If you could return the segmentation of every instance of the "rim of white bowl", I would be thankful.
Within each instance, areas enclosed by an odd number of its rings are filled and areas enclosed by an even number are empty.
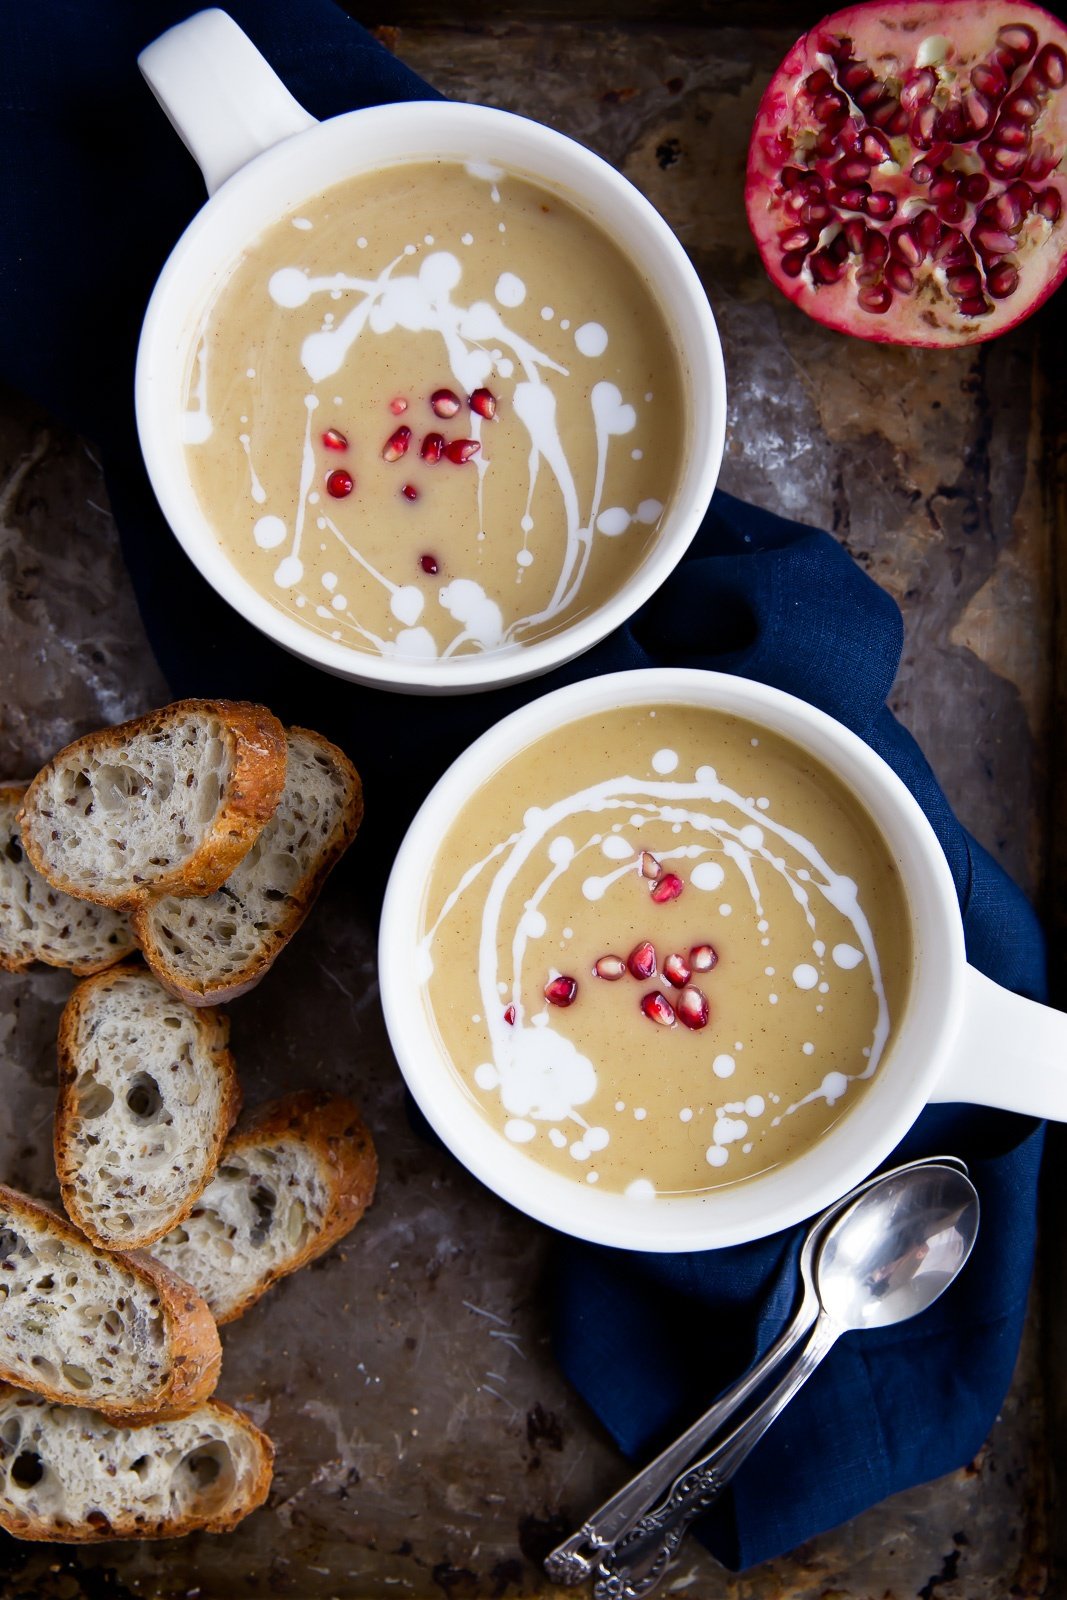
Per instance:
[[[360,109],[328,120],[265,150],[232,176],[203,206],[176,244],[156,283],[142,326],[135,380],[135,407],[141,447],[152,486],[166,520],[188,556],[218,594],[257,629],[295,655],[334,674],[377,687],[417,693],[460,693],[496,687],[542,674],[588,650],[634,614],[680,562],[710,504],[724,451],[726,416],[725,370],[715,318],[696,272],[674,232],[642,193],[603,159],[566,135],[517,114],[465,103],[428,101]],[[387,134],[402,128],[407,137],[448,123],[486,138],[493,132],[540,144],[640,219],[644,250],[668,262],[685,304],[669,303],[659,289],[652,289],[674,334],[687,398],[687,437],[679,482],[658,533],[641,565],[604,604],[544,639],[498,651],[427,662],[386,657],[338,644],[288,616],[238,573],[205,520],[186,474],[177,416],[176,366],[183,370],[199,320],[193,309],[180,311],[184,298],[201,314],[211,293],[209,243],[235,230],[243,244],[314,191],[296,179],[319,154],[372,120]],[[507,169],[563,192],[567,183],[539,175],[533,147],[525,174],[519,161],[503,161]],[[442,158],[442,151],[422,148],[373,167]],[[576,191],[568,197],[606,230],[600,206]],[[238,230],[226,221],[241,206],[257,211],[257,220]],[[236,240],[225,252],[224,282],[241,243]],[[178,305],[184,334],[174,338],[172,304]],[[636,249],[629,250],[644,278],[650,277]],[[443,159],[473,159],[447,151]],[[328,179],[324,187],[345,180],[341,174]],[[351,176],[366,168],[353,162]]]
[[[386,888],[379,938],[379,980],[386,1027],[402,1074],[420,1109],[447,1147],[483,1184],[519,1210],[562,1232],[594,1243],[659,1252],[718,1248],[759,1238],[804,1220],[860,1182],[890,1153],[925,1104],[936,1077],[937,1065],[961,1025],[965,970],[963,931],[949,866],[927,818],[900,778],[857,735],[808,703],[755,681],[695,669],[657,668],[611,674],[556,689],[501,720],[457,759],[431,791],[408,829]],[[668,701],[726,711],[762,724],[796,743],[832,769],[871,814],[905,878],[914,944],[910,994],[887,1055],[857,1103],[808,1150],[764,1174],[691,1197],[660,1197],[646,1204],[553,1173],[507,1140],[486,1120],[446,1056],[412,972],[430,870],[441,840],[469,797],[489,775],[552,729],[604,709]]]

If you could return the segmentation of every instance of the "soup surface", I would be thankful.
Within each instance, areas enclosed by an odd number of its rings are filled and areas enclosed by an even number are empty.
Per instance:
[[[226,554],[261,594],[311,628],[356,649],[427,660],[521,645],[553,633],[606,600],[640,565],[654,539],[678,473],[684,439],[681,371],[656,297],[625,254],[574,205],[516,175],[443,161],[396,166],[330,188],[266,231],[227,277],[205,316],[187,378],[184,423],[188,469],[197,497]]]
[[[445,836],[427,888],[419,954],[426,1003],[453,1069],[488,1121],[520,1151],[574,1180],[640,1196],[688,1194],[751,1177],[803,1152],[854,1105],[877,1070],[905,1007],[912,956],[908,904],[896,864],[873,821],[841,781],[792,742],[730,714],[660,705],[622,708],[572,723],[513,758],[476,792]]]

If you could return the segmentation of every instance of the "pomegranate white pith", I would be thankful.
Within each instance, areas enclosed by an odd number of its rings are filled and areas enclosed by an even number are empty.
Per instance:
[[[1067,146],[1067,27],[1036,4],[975,0],[943,4],[890,0],[836,11],[799,40],[777,71],[760,104],[750,147],[746,188],[747,215],[765,265],[778,287],[805,312],[828,326],[872,340],[927,346],[969,344],[994,337],[1033,312],[1067,273],[1067,183],[1061,159]]]

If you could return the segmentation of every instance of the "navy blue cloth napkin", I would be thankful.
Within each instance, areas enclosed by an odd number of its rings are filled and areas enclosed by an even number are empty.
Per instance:
[[[150,637],[174,693],[243,696],[266,701],[286,720],[312,721],[353,753],[366,781],[367,821],[349,861],[347,881],[376,898],[404,826],[434,780],[459,751],[503,713],[562,682],[614,670],[670,663],[744,674],[803,696],[854,729],[896,769],[929,815],[953,871],[972,962],[1010,987],[1043,998],[1042,936],[1023,896],[957,822],[919,749],[884,706],[898,666],[903,629],[897,609],[824,532],[784,521],[719,492],[685,562],[635,618],[583,659],[534,684],[450,701],[393,696],[336,682],[274,648],[221,604],[185,558],[160,517],[141,467],[132,422],[132,375],[138,325],[154,279],[171,246],[204,197],[199,175],[139,77],[135,54],[164,28],[197,8],[173,0],[42,0],[6,9],[0,63],[0,375],[100,444],[125,552]],[[900,1155],[952,1150],[969,1160],[982,1197],[984,1221],[972,1265],[931,1312],[899,1329],[844,1340],[772,1430],[702,1529],[711,1548],[726,1563],[740,1568],[779,1554],[891,1493],[966,1463],[985,1439],[1012,1375],[1032,1267],[1041,1128],[1024,1119],[959,1106],[927,1110],[907,1138]],[[556,1252],[556,1348],[564,1370],[628,1455],[640,1460],[699,1410],[776,1336],[792,1305],[798,1231],[737,1249],[662,1258],[559,1242]],[[435,93],[327,0],[234,0],[228,7],[303,103],[319,117],[373,102],[431,97]],[[560,1511],[577,1520],[592,1508],[575,1504]]]

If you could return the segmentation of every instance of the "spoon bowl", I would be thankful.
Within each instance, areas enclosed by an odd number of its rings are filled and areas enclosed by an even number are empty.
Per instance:
[[[865,1192],[833,1222],[824,1235],[815,1263],[815,1285],[823,1315],[841,1332],[889,1326],[923,1312],[945,1291],[964,1265],[976,1239],[979,1217],[978,1195],[966,1175],[949,1167],[921,1167],[893,1175]]]

